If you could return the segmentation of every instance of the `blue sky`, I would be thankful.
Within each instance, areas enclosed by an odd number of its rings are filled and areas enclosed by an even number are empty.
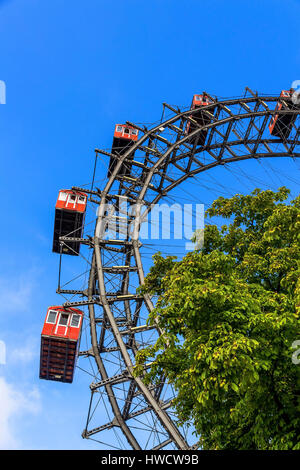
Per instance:
[[[5,342],[7,352],[6,365],[0,365],[0,448],[51,449],[96,448],[94,443],[81,439],[88,405],[90,377],[78,370],[72,386],[38,380],[39,337],[47,306],[61,301],[55,293],[57,278],[57,257],[51,253],[54,206],[58,189],[88,183],[91,179],[95,147],[110,148],[114,123],[127,121],[150,123],[160,119],[163,102],[188,106],[194,93],[204,90],[221,97],[241,96],[246,85],[262,93],[277,93],[290,87],[293,80],[300,79],[300,0],[248,0],[242,1],[226,0],[153,0],[146,2],[135,0],[117,0],[110,2],[99,0],[84,2],[77,0],[0,0],[0,79],[6,82],[6,105],[0,105],[0,136],[2,211],[0,254],[1,258],[0,287],[0,340]],[[223,185],[234,185],[231,176],[222,174]],[[194,199],[198,202],[198,188],[190,186]],[[295,177],[292,167],[285,165],[285,171]]]

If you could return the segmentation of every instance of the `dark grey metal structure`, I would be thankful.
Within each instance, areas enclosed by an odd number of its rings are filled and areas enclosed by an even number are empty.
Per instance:
[[[127,123],[139,130],[141,137],[119,160],[103,189],[81,189],[89,194],[90,201],[98,206],[97,220],[94,235],[77,240],[91,248],[91,258],[88,284],[85,290],[58,289],[59,294],[72,295],[72,300],[65,302],[64,306],[87,306],[91,345],[90,349],[79,353],[94,364],[95,377],[90,386],[91,396],[86,427],[83,432],[83,437],[113,443],[112,447],[135,449],[186,449],[198,447],[194,442],[190,442],[188,433],[177,425],[172,413],[171,402],[173,392],[162,376],[161,384],[145,385],[142,377],[133,377],[133,369],[137,351],[157,338],[162,332],[147,326],[145,319],[154,306],[150,297],[137,295],[135,287],[144,283],[144,273],[139,236],[142,207],[144,217],[161,198],[188,178],[217,166],[248,159],[262,159],[268,157],[283,157],[296,158],[300,157],[299,120],[295,120],[288,138],[280,139],[269,134],[268,125],[276,104],[280,99],[284,104],[279,114],[300,113],[277,96],[260,96],[247,88],[245,96],[241,98],[221,100],[211,97],[214,103],[204,108],[210,122],[201,128],[193,118],[196,110],[184,110],[165,104],[163,109],[169,113],[169,117],[150,129]],[[111,216],[114,220],[116,236],[109,239],[103,237],[103,226]],[[204,128],[208,130],[204,147],[197,144],[197,136]],[[130,161],[131,176],[118,175],[120,167]],[[196,126],[191,138],[184,131],[189,120]],[[96,148],[96,156],[112,157],[110,153]],[[60,239],[65,244],[76,241],[71,235]],[[121,204],[126,199],[131,211],[125,211]],[[111,418],[107,423],[103,420],[104,409]],[[115,209],[112,215],[108,214],[108,203]]]

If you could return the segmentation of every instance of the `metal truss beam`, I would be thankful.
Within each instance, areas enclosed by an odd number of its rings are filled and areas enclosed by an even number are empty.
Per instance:
[[[65,307],[88,306],[91,349],[80,352],[82,356],[94,361],[97,371],[97,379],[91,385],[91,401],[102,391],[114,417],[109,423],[89,428],[94,411],[91,404],[83,436],[87,438],[116,428],[120,430],[130,448],[135,449],[145,448],[135,424],[138,417],[144,416],[144,423],[149,423],[149,434],[156,432],[155,437],[147,447],[158,450],[167,446],[184,450],[197,448],[197,444],[189,443],[171,416],[172,399],[160,400],[168,386],[163,377],[159,384],[145,385],[143,374],[136,376],[134,370],[136,353],[151,339],[152,331],[159,335],[163,333],[157,325],[151,328],[140,319],[141,310],[151,312],[154,307],[150,297],[130,292],[132,276],[138,280],[139,285],[144,284],[144,273],[139,235],[142,206],[146,206],[146,214],[150,212],[153,205],[175,187],[190,177],[218,166],[252,158],[281,157],[299,158],[300,154],[300,138],[299,121],[295,124],[290,136],[284,141],[268,134],[267,125],[273,113],[298,115],[300,110],[284,108],[275,112],[275,105],[281,98],[272,96],[260,96],[248,89],[249,97],[225,100],[214,100],[213,104],[207,106],[205,112],[209,119],[206,125],[199,125],[194,117],[198,110],[182,110],[163,103],[173,113],[170,118],[149,129],[127,122],[141,131],[142,136],[127,152],[119,156],[114,170],[102,189],[87,191],[82,188],[74,187],[96,197],[92,202],[99,203],[94,237],[77,239],[81,244],[89,246],[92,251],[88,286],[86,290],[59,290],[63,294],[85,296],[87,300],[64,302]],[[118,202],[127,198],[128,203],[134,205],[135,209],[131,216],[123,219],[126,228],[124,239],[105,239],[98,236],[100,227],[106,217],[105,204],[111,200]],[[205,146],[191,145],[189,139],[198,137],[202,131],[207,132]],[[119,174],[121,167],[129,161],[133,166],[130,177]],[[193,122],[193,132],[187,135],[184,130],[188,121]],[[116,156],[104,150],[96,149],[96,153],[109,157]],[[62,244],[76,240],[71,237],[61,237]],[[120,361],[112,372],[112,359]],[[117,218],[120,222],[122,214],[118,213]]]

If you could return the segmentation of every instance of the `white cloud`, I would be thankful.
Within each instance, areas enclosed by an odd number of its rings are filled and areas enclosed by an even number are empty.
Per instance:
[[[30,362],[34,359],[36,358],[37,354],[36,339],[30,339],[31,338],[27,339],[27,345],[26,343],[21,346],[23,347],[18,348],[14,348],[11,352],[9,356],[9,360],[11,363],[15,363],[19,364],[21,363],[26,364]]]
[[[40,410],[40,395],[38,389],[34,388],[30,390],[23,390],[7,382],[4,377],[0,377],[0,449],[22,449],[22,442],[17,433],[18,427],[18,423],[20,423],[20,416],[27,415],[37,414]]]

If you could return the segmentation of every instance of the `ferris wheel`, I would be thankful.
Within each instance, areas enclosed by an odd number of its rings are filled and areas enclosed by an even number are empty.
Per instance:
[[[92,184],[88,187],[75,186],[68,190],[60,190],[55,211],[53,251],[60,254],[58,293],[63,296],[62,305],[48,308],[42,335],[40,377],[52,380],[72,382],[77,358],[88,363],[92,377],[90,385],[90,400],[83,437],[95,440],[104,448],[145,450],[174,449],[197,449],[197,443],[191,428],[179,426],[171,403],[176,393],[162,375],[160,383],[146,384],[143,375],[134,375],[135,358],[138,351],[154,343],[163,332],[158,328],[147,324],[147,317],[155,305],[155,299],[137,292],[137,287],[143,284],[145,276],[143,246],[139,235],[144,220],[156,204],[185,181],[198,175],[202,178],[204,172],[218,167],[225,169],[236,163],[251,159],[261,162],[267,157],[286,157],[296,161],[300,154],[299,98],[293,89],[282,91],[279,96],[260,95],[247,88],[243,98],[219,99],[204,92],[194,95],[191,106],[185,109],[163,103],[163,115],[170,113],[154,126],[146,127],[129,122],[115,125],[112,150],[95,149],[95,164]],[[79,256],[87,266],[80,285],[61,284],[61,268],[64,255]],[[101,188],[97,187],[97,161],[101,158],[106,159],[107,169]],[[92,209],[92,221],[88,225],[85,218],[88,203]],[[86,349],[79,343],[84,331],[87,339]]]

